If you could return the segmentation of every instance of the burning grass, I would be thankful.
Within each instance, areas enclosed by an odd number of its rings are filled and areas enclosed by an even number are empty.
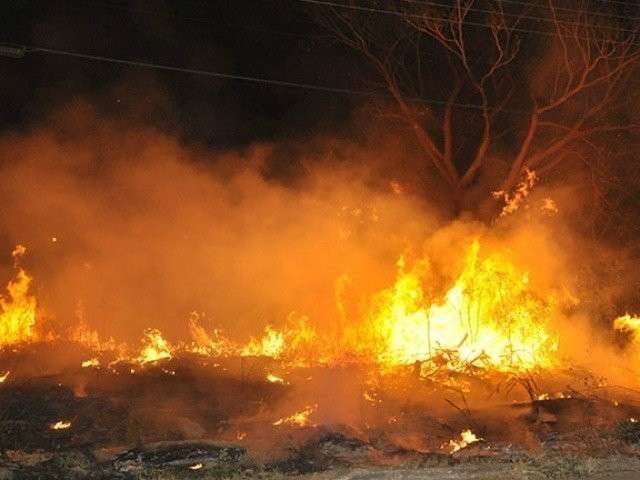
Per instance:
[[[231,442],[248,451],[258,464],[300,473],[358,462],[381,464],[436,455],[448,459],[467,456],[506,458],[514,448],[524,451],[553,448],[557,436],[579,453],[635,451],[634,420],[640,417],[640,394],[634,390],[635,378],[626,374],[623,388],[614,388],[603,374],[618,370],[596,364],[581,370],[571,352],[572,337],[562,325],[576,300],[565,286],[539,281],[506,246],[476,234],[462,236],[457,263],[444,266],[436,257],[403,255],[397,263],[396,277],[388,286],[363,297],[349,297],[346,276],[336,281],[337,328],[324,328],[307,316],[291,313],[282,327],[267,325],[262,334],[241,342],[228,336],[220,329],[206,329],[198,313],[185,320],[185,338],[171,341],[157,328],[146,328],[139,345],[102,339],[82,316],[66,331],[46,321],[31,287],[32,278],[19,266],[0,303],[1,345],[0,410],[4,411],[2,443],[3,448],[44,449],[73,449],[85,444],[100,447],[205,439]],[[607,359],[636,358],[638,319],[628,315],[612,321],[612,329],[627,338],[627,345],[617,351],[612,346]],[[209,471],[205,460],[189,456],[185,469]],[[345,460],[333,451],[342,449],[355,445]]]

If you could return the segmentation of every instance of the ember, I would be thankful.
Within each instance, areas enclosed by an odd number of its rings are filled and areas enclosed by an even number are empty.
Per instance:
[[[72,425],[73,424],[69,421],[64,421],[60,420],[56,422],[52,424],[51,424],[49,428],[53,430],[69,429]]]
[[[280,377],[273,374],[268,374],[266,378],[267,380],[268,381],[272,383],[279,383],[283,384],[285,383],[284,379]]]
[[[288,425],[301,427],[312,426],[309,419],[310,415],[317,409],[317,405],[313,406],[308,406],[299,412],[295,413],[290,416],[280,419],[272,423],[275,426]]]
[[[82,368],[93,367],[98,367],[100,364],[99,360],[97,358],[93,358],[88,360],[82,361],[81,366]]]
[[[461,432],[459,440],[450,440],[449,445],[451,453],[454,453],[464,448],[473,443],[483,440],[477,437],[472,431],[467,429]]]

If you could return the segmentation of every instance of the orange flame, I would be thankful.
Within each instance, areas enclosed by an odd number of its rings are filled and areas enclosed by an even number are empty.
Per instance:
[[[484,439],[478,437],[469,429],[461,431],[460,440],[449,440],[450,453],[454,453],[464,448],[473,443],[474,443]]]
[[[481,358],[492,367],[502,370],[517,370],[554,366],[559,339],[548,329],[553,299],[536,297],[530,290],[528,277],[499,255],[494,254],[482,259],[479,255],[479,243],[474,241],[466,256],[462,273],[440,302],[429,302],[422,286],[425,280],[430,278],[429,263],[419,263],[412,271],[406,272],[403,261],[399,261],[399,273],[395,284],[378,295],[370,318],[359,338],[357,348],[366,350],[382,364],[388,366],[408,364],[433,358],[439,351],[452,350],[458,352],[462,360],[467,362]]]
[[[36,299],[29,292],[32,279],[23,269],[19,269],[15,278],[7,284],[7,296],[0,296],[0,347],[37,340],[38,336],[35,331],[36,321]],[[14,257],[16,257],[16,251],[21,251],[20,256],[25,252],[22,250],[18,250],[19,245],[14,252]]]
[[[302,427],[309,426],[311,425],[309,417],[317,408],[317,404],[312,406],[307,406],[301,411],[275,421],[272,425],[276,426],[287,425]]]
[[[172,358],[171,348],[169,344],[162,336],[161,332],[157,329],[148,329],[144,332],[143,347],[137,360],[141,364]]]

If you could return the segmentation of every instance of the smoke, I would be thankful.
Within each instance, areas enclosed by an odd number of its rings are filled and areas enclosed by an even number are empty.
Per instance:
[[[135,119],[125,120],[102,114],[89,103],[77,100],[27,132],[5,134],[0,140],[0,205],[0,250],[6,252],[0,273],[7,280],[15,274],[11,252],[17,243],[28,248],[21,261],[34,278],[35,293],[44,316],[61,332],[83,320],[102,336],[136,345],[146,328],[159,328],[170,341],[190,341],[189,317],[194,310],[207,332],[218,329],[239,342],[261,334],[266,325],[283,326],[292,315],[307,317],[323,341],[355,339],[341,336],[351,323],[366,322],[377,294],[395,283],[400,255],[408,270],[426,258],[430,272],[421,279],[426,300],[440,304],[461,273],[470,243],[480,239],[482,256],[496,252],[528,277],[527,300],[554,299],[549,328],[560,337],[557,358],[576,369],[592,370],[621,385],[636,386],[624,363],[634,362],[634,350],[622,354],[610,325],[621,312],[618,301],[634,286],[628,253],[577,234],[571,219],[580,211],[581,194],[574,184],[534,186],[515,211],[488,225],[466,217],[449,220],[437,200],[425,201],[425,189],[438,198],[437,182],[421,171],[400,137],[373,128],[359,132],[352,141],[319,135],[305,141],[255,144],[243,149],[216,151],[201,145],[183,143],[174,136]],[[416,388],[416,376],[386,379],[378,384],[366,365],[335,365],[333,369],[312,368],[286,374],[264,359],[249,368],[233,359],[225,368],[229,377],[204,376],[193,390],[179,382],[167,389],[164,380],[157,387],[164,392],[138,390],[130,418],[186,432],[187,437],[217,429],[218,414],[231,418],[222,433],[233,441],[247,434],[246,443],[266,458],[282,456],[291,430],[272,428],[275,419],[310,410],[311,421],[369,441],[378,434],[391,443],[420,450],[439,449],[441,441],[468,427],[468,418],[454,419],[447,392]],[[482,410],[503,399],[476,387],[464,397],[485,421],[487,430],[521,441],[525,438],[524,413]],[[539,379],[539,392],[558,392],[583,380],[581,376],[559,374],[552,379]],[[256,404],[271,399],[264,409],[240,405],[240,380],[248,376],[255,384]],[[264,376],[273,369],[288,379],[272,397]],[[424,412],[452,420],[456,432],[426,422]],[[517,386],[503,394],[511,400],[528,400],[530,392]],[[82,393],[88,380],[75,373],[69,382]],[[211,394],[224,399],[211,414]],[[89,357],[83,352],[73,355],[74,366]],[[54,369],[65,354],[55,351]],[[293,443],[307,441],[308,431]],[[386,396],[378,404],[377,392]]]
[[[309,148],[296,147],[296,157],[284,158],[280,145],[256,144],[242,151],[212,152],[196,145],[183,145],[173,137],[148,126],[101,117],[87,102],[77,101],[26,134],[6,134],[0,143],[2,185],[0,189],[2,246],[7,255],[5,274],[9,276],[9,254],[13,245],[20,243],[28,248],[25,264],[34,276],[39,304],[62,325],[75,323],[79,315],[102,334],[125,340],[138,339],[143,328],[158,327],[172,339],[188,338],[187,320],[191,311],[203,312],[209,327],[221,328],[239,339],[258,332],[267,324],[280,324],[294,310],[330,327],[335,316],[334,281],[346,273],[365,291],[380,288],[389,282],[395,260],[408,245],[415,244],[437,225],[434,213],[410,196],[393,191],[391,178],[381,177],[375,168],[392,157],[393,153],[344,144],[340,158],[331,155],[331,142]],[[273,170],[274,154],[281,163],[298,164],[299,173]]]
[[[17,243],[28,247],[23,263],[35,278],[36,295],[44,316],[61,332],[82,320],[105,337],[136,344],[145,328],[159,328],[170,341],[190,340],[189,317],[195,311],[206,330],[221,329],[228,337],[241,341],[260,335],[266,325],[281,326],[291,317],[305,316],[321,334],[343,333],[346,322],[359,321],[368,315],[373,297],[394,283],[400,255],[410,265],[428,258],[431,274],[422,280],[426,299],[439,302],[460,274],[470,242],[481,238],[483,253],[499,252],[530,278],[532,292],[558,299],[553,328],[569,339],[561,342],[562,353],[586,361],[584,345],[604,359],[612,354],[611,337],[602,343],[603,331],[608,332],[634,279],[627,253],[576,234],[571,220],[579,209],[580,191],[570,183],[560,187],[535,185],[514,211],[490,225],[463,218],[448,222],[440,203],[425,200],[423,187],[432,185],[395,131],[385,134],[374,127],[360,131],[353,141],[319,135],[305,141],[255,144],[243,149],[215,151],[196,144],[188,144],[137,119],[112,118],[96,109],[89,102],[78,100],[55,112],[28,132],[6,134],[0,141],[0,199],[4,213],[0,220],[0,247],[6,254],[2,275],[8,280],[13,274],[10,253]],[[581,336],[568,334],[576,321],[580,324]]]

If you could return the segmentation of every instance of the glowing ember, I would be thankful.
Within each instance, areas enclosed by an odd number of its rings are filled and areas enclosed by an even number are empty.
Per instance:
[[[1,375],[0,376],[0,383],[4,383],[8,377],[10,373],[10,371],[8,371]]]
[[[554,200],[550,198],[546,198],[544,199],[543,200],[543,204],[541,208],[543,211],[549,214],[555,214],[559,213],[559,210]]]
[[[188,468],[191,470],[198,470],[203,468],[203,464],[202,463],[198,463],[198,464],[193,465]]]
[[[60,420],[50,425],[49,428],[53,430],[58,430],[67,429],[71,427],[73,422]]]
[[[381,402],[381,400],[377,398],[376,399],[375,393],[365,392],[363,394],[363,398],[367,401],[373,403],[377,403]]]
[[[493,192],[494,198],[504,200],[505,204],[500,214],[501,217],[511,214],[517,211],[523,203],[530,193],[538,178],[535,172],[525,168],[525,173],[524,178],[517,186],[514,193],[502,191]]]
[[[285,383],[284,379],[280,377],[273,374],[268,374],[266,378],[267,380],[268,381],[272,383],[279,383],[283,384]]]
[[[96,367],[100,366],[100,363],[98,359],[96,358],[91,358],[93,359],[86,360],[81,362],[81,367],[84,368],[92,367]]]
[[[471,430],[468,429],[461,432],[460,440],[449,440],[450,453],[455,453],[461,449],[466,447],[471,444],[483,440],[477,437]]]
[[[309,418],[312,413],[317,409],[317,405],[312,406],[306,406],[303,410],[292,415],[287,417],[282,418],[272,423],[272,425],[276,426],[287,425],[303,427],[311,425]]]
[[[167,341],[162,336],[161,332],[156,329],[149,329],[144,332],[143,347],[138,358],[138,362],[142,364],[153,362],[165,359],[170,359],[172,356],[170,347]]]
[[[12,256],[14,259],[14,261],[16,261],[26,253],[26,247],[20,244],[19,244],[15,246],[13,251],[12,252]]]

